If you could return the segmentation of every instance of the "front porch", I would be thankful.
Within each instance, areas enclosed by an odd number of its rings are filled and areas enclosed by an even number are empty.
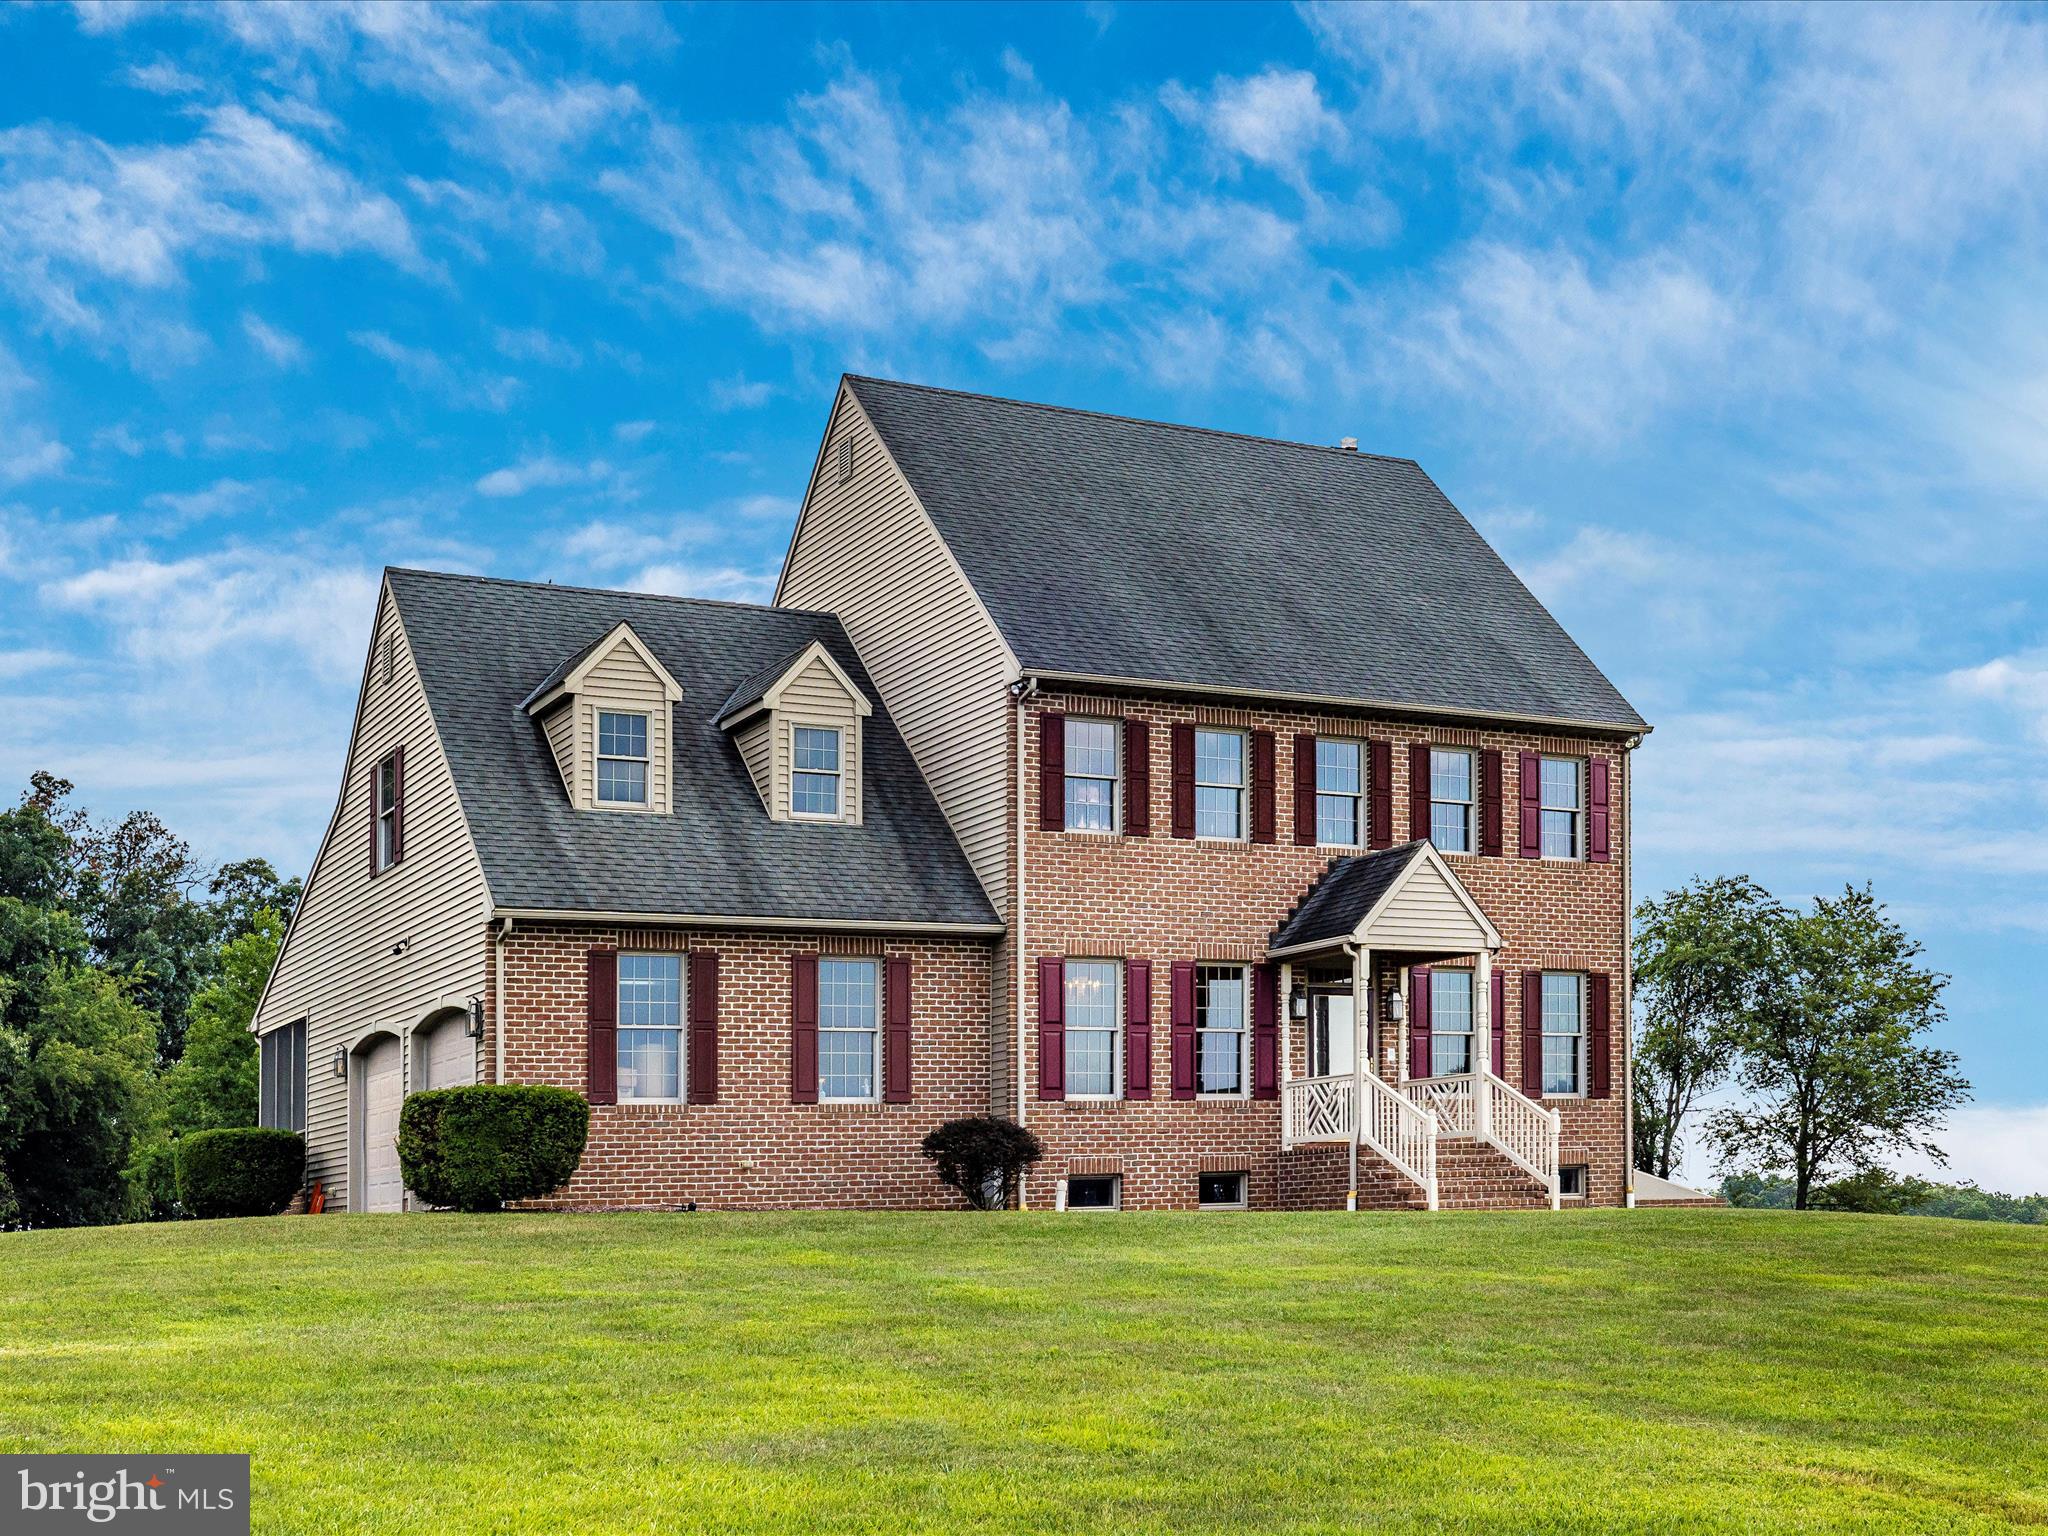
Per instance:
[[[1502,937],[1433,846],[1418,842],[1338,862],[1310,891],[1268,947],[1288,1016],[1281,1034],[1283,1149],[1332,1144],[1347,1147],[1347,1210],[1360,1208],[1361,1175],[1390,1170],[1426,1209],[1504,1202],[1474,1197],[1475,1183],[1540,1196],[1554,1210],[1560,1205],[1559,1115],[1524,1095],[1503,1076],[1501,1004],[1493,968]],[[1431,1028],[1432,985],[1446,994],[1437,1014],[1451,1027]]]

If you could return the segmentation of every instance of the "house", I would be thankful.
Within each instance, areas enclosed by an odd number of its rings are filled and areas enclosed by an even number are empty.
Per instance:
[[[1047,1149],[1023,1191],[1029,1206],[1325,1208],[1622,1204],[1629,1186],[1628,962],[1630,754],[1649,728],[1414,462],[849,376],[839,387],[771,608],[396,570],[385,574],[340,801],[260,1010],[265,1122],[301,1126],[333,1205],[394,1210],[406,1204],[392,1140],[405,1092],[467,1080],[561,1083],[593,1103],[584,1165],[552,1203],[583,1207],[950,1206],[917,1146],[944,1119],[992,1110],[1029,1125]]]

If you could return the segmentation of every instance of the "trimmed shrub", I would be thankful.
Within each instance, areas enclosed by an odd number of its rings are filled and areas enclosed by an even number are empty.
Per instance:
[[[430,1205],[468,1212],[497,1211],[507,1202],[543,1196],[562,1186],[577,1169],[586,1141],[590,1106],[580,1095],[561,1088],[523,1085],[475,1085],[412,1093],[403,1103],[397,1147],[405,1185]]]
[[[179,1140],[176,1151],[177,1188],[185,1212],[203,1218],[273,1215],[283,1211],[302,1187],[305,1163],[304,1140],[298,1132],[272,1128],[223,1128],[192,1132]]]
[[[928,1134],[922,1142],[923,1155],[934,1163],[941,1182],[958,1190],[975,1210],[1007,1209],[1026,1168],[1042,1157],[1042,1146],[1034,1134],[1015,1121],[993,1116],[972,1116],[948,1121]]]

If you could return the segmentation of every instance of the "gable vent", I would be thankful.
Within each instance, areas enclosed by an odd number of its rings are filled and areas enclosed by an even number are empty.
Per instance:
[[[837,469],[839,481],[843,483],[848,481],[853,477],[854,463],[853,444],[850,437],[841,440],[837,446]]]

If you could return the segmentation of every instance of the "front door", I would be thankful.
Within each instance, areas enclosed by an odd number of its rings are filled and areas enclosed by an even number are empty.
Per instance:
[[[1354,998],[1348,991],[1341,993],[1317,993],[1312,996],[1310,1027],[1310,1076],[1350,1075],[1354,1071],[1357,1040]]]

